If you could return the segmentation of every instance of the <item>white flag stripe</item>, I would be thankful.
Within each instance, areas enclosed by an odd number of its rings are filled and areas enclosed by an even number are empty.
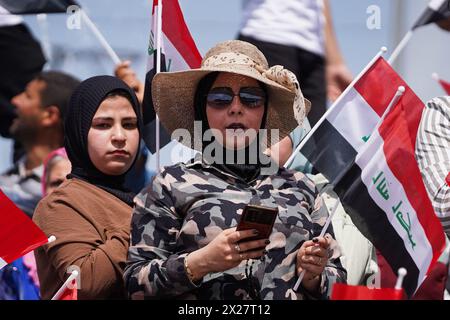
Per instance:
[[[386,215],[391,224],[399,236],[404,240],[406,249],[416,264],[420,272],[419,282],[423,280],[426,274],[428,267],[431,263],[433,250],[430,243],[413,207],[409,202],[403,186],[394,175],[387,164],[383,148],[383,140],[376,131],[356,159],[356,162],[362,170],[362,180],[366,186],[370,195],[377,205],[386,213],[393,213]],[[401,200],[402,202],[400,210],[403,214],[404,220],[409,224],[413,242],[416,244],[413,249],[407,232],[396,217],[393,211],[393,207],[397,207]],[[384,178],[387,183],[387,187],[389,191],[389,199],[387,200],[381,196],[373,179],[379,176],[380,172],[384,172],[380,179]],[[377,184],[382,182],[377,180]]]
[[[362,137],[369,137],[373,129],[379,121],[380,117],[364,99],[353,86],[342,99],[340,104],[336,106],[334,111],[326,118],[337,130],[353,147],[358,153],[365,143]]]
[[[0,270],[8,264],[7,262],[0,257]]]
[[[166,71],[177,71],[188,70],[191,68],[188,64],[184,59],[182,55],[175,47],[169,39],[168,39],[163,30],[161,45],[163,54],[165,55],[166,61],[166,68],[170,68]],[[148,55],[147,66],[147,71],[152,69],[157,66],[154,66],[154,58],[153,54],[156,54],[156,50],[152,55]],[[153,16],[153,22],[155,19]]]
[[[430,8],[435,11],[438,11],[441,7],[447,0],[431,0],[428,6]]]

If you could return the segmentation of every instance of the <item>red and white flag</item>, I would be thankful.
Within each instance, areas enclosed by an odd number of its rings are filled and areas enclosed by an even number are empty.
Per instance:
[[[424,104],[397,74],[397,82],[407,89],[402,96],[389,112],[379,127],[373,132],[368,140],[359,150],[355,160],[341,176],[334,189],[339,196],[346,211],[360,231],[368,238],[381,253],[393,270],[403,267],[408,271],[403,285],[408,297],[412,297],[445,249],[445,237],[442,226],[435,213],[425,188],[415,157],[415,142]],[[392,86],[391,82],[387,82],[382,78],[378,78],[374,87],[374,82],[366,83],[365,105],[375,108],[379,107],[379,97]]]
[[[324,120],[313,129],[311,136],[299,151],[314,165],[314,167],[320,172],[333,184],[339,180],[341,176],[353,163],[356,156],[370,136],[396,92],[398,87],[406,84],[382,57],[378,57],[363,74],[359,76],[353,86],[348,87],[326,114]]]
[[[202,58],[185,22],[178,0],[154,0],[152,10],[152,27],[148,50],[148,55],[147,70],[143,103],[145,131],[144,138],[147,146],[152,153],[156,152],[155,131],[155,123],[156,115],[153,106],[151,94],[151,86],[153,78],[156,73],[157,49],[156,41],[157,31],[156,20],[157,22],[157,12],[155,9],[161,1],[162,5],[162,13],[161,58],[161,71],[181,71],[200,67]],[[160,135],[160,146],[161,148],[170,142],[170,137],[165,130],[161,126]]]
[[[0,190],[0,269],[38,247],[48,242],[48,238],[40,228],[24,213]]]
[[[340,283],[335,283],[332,289],[331,300],[402,300],[405,294],[403,289],[385,288],[370,288],[363,286],[353,286]]]

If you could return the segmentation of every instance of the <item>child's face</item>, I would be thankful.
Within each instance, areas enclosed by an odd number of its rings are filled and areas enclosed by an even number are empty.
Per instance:
[[[49,171],[48,176],[48,180],[46,183],[46,194],[49,194],[53,192],[60,184],[66,180],[66,176],[70,173],[71,169],[71,164],[69,160],[63,158],[59,160],[51,167],[50,173]]]
[[[107,175],[120,175],[125,173],[131,166],[136,156],[138,150],[139,142],[138,120],[130,102],[126,98],[119,96],[115,96],[104,100],[100,105],[92,120],[91,127],[88,133],[88,153],[92,162],[98,170]]]

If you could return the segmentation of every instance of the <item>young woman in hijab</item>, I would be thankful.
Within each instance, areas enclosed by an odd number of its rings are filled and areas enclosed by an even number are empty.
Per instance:
[[[129,241],[129,232],[134,194],[123,187],[125,175],[134,164],[140,141],[142,120],[140,106],[134,93],[123,81],[111,76],[96,76],[83,81],[72,95],[65,123],[65,139],[64,143],[72,168],[67,181],[40,202],[33,218],[36,223],[45,233],[57,237],[55,241],[35,251],[41,288],[42,299],[50,299],[61,286],[73,270],[79,270],[79,278],[77,283],[79,299],[119,299],[125,297],[122,277]]]
[[[170,166],[154,178],[153,183],[137,195],[132,221],[131,241],[127,266],[124,275],[125,283],[131,298],[226,299],[285,299],[326,298],[331,281],[345,281],[345,272],[339,261],[339,254],[331,227],[325,237],[318,237],[327,217],[327,212],[313,184],[304,174],[273,166],[269,158],[262,153],[266,146],[258,134],[264,129],[278,130],[280,140],[302,122],[309,104],[303,97],[294,74],[278,66],[269,69],[265,56],[254,46],[245,42],[233,40],[218,44],[207,53],[200,68],[182,72],[161,73],[155,76],[152,86],[154,106],[163,125],[170,133],[181,128],[188,132],[194,143],[185,138],[181,141],[203,152],[189,163]],[[252,240],[257,230],[235,230],[244,208],[249,204],[272,208],[278,210],[270,238]],[[293,289],[298,278],[304,269],[304,277],[298,290]]]

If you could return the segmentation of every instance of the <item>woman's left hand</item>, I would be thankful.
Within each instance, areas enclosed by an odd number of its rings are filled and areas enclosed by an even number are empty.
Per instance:
[[[310,291],[316,291],[320,282],[320,276],[328,262],[328,253],[329,241],[323,237],[318,237],[316,242],[310,240],[304,242],[298,251],[296,265],[298,277],[304,269],[305,273],[302,282],[303,287]]]

